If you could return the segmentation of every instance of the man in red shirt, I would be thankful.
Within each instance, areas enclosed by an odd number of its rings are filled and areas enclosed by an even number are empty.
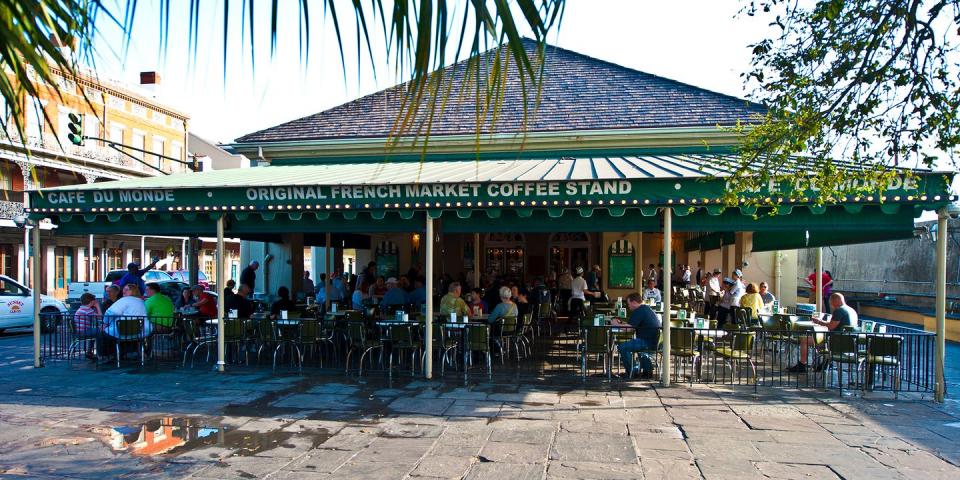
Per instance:
[[[829,271],[823,270],[821,278],[822,283],[821,285],[822,289],[821,294],[823,308],[826,312],[830,312],[829,302],[829,298],[832,291],[832,285],[833,281]],[[812,294],[816,289],[816,271],[810,273],[806,279],[806,282],[810,285],[811,291],[811,297],[810,299],[811,303],[816,303],[816,297]]]
[[[198,309],[199,317],[204,318],[217,318],[217,301],[213,296],[206,292],[202,285],[195,285],[193,288],[193,294],[195,302],[191,305]]]

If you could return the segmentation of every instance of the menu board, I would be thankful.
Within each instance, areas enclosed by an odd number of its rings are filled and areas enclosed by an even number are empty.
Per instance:
[[[630,289],[635,288],[635,266],[634,255],[609,255],[608,260],[608,288],[619,288]]]
[[[398,255],[386,253],[388,254],[381,254],[377,255],[376,260],[377,265],[376,266],[378,276],[383,276],[387,278],[398,276]]]

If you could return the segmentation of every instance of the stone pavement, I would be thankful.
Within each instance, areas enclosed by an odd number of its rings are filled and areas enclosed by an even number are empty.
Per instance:
[[[92,369],[84,362],[57,362],[37,371],[31,367],[29,336],[0,336],[0,475],[60,478],[368,478],[565,479],[662,478],[960,478],[960,409],[954,401],[942,406],[927,400],[894,400],[886,394],[868,398],[840,397],[834,392],[760,388],[758,392],[712,386],[661,388],[651,382],[608,383],[598,380],[479,377],[465,384],[461,377],[429,382],[407,376],[393,381],[378,373],[359,379],[329,372],[270,372],[269,368],[235,368],[223,375],[205,369]]]

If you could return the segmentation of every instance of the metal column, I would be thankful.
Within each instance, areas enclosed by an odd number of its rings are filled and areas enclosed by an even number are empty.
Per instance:
[[[424,374],[427,379],[432,379],[433,339],[432,334],[433,312],[434,242],[434,227],[433,220],[430,216],[429,212],[426,212],[426,229],[425,234],[426,238],[425,267],[426,283],[425,287],[426,291],[425,347],[424,364]]]
[[[662,354],[661,371],[662,377],[661,382],[663,386],[670,386],[671,365],[670,348],[670,313],[672,300],[671,296],[672,264],[672,211],[670,207],[663,208],[664,255],[663,276],[663,285],[664,289],[663,294],[662,337]]]
[[[34,351],[34,367],[39,368],[43,366],[41,360],[41,318],[40,314],[41,306],[41,269],[40,265],[41,261],[40,229],[39,220],[31,227],[32,237],[32,246],[30,258],[32,259],[32,263],[30,272],[32,276],[32,289],[34,314],[33,329]]]
[[[325,292],[325,312],[330,312],[331,296],[332,270],[331,263],[332,265],[331,252],[332,248],[331,241],[331,234],[327,233],[325,238],[324,261],[326,273],[326,280],[323,287]]]
[[[145,266],[149,264],[146,251],[145,242],[146,237],[141,235],[140,244],[140,265]]]
[[[217,360],[216,367],[219,372],[223,372],[225,368],[225,346],[224,342],[225,320],[227,316],[225,313],[225,298],[221,291],[218,300],[218,305],[217,352]],[[216,253],[216,276],[218,285],[225,285],[222,279],[224,278],[224,232],[225,214],[221,214],[216,223],[217,238]]]
[[[94,235],[90,234],[88,237],[88,265],[88,281],[91,282],[95,281],[95,273],[94,262],[93,260],[95,256],[94,251]]]
[[[823,306],[823,270],[822,255],[823,251],[822,247],[817,247],[816,254],[816,270],[814,286],[816,291],[816,311],[821,313],[824,311]]]
[[[945,343],[946,283],[946,265],[948,234],[948,220],[949,216],[945,207],[938,212],[936,252],[936,277],[934,281],[936,290],[935,306],[936,310],[935,384],[935,402],[944,403],[946,391],[944,372],[945,362]]]
[[[480,268],[480,234],[475,232],[473,243],[474,268],[473,277],[473,288],[483,288],[480,284],[480,277],[481,273]]]

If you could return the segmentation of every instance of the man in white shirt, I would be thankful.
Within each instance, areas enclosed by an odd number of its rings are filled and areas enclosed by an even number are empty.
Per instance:
[[[683,270],[681,278],[681,285],[686,287],[690,285],[691,279],[691,272],[689,266],[684,265]]]
[[[588,288],[586,280],[583,277],[583,267],[576,267],[575,274],[571,282],[570,317],[577,317],[583,313],[585,298],[585,293]]]
[[[714,269],[712,275],[708,273],[708,278],[706,291],[707,297],[708,314],[710,318],[717,319],[717,310],[719,301],[722,294],[721,287],[721,271],[718,269]]]
[[[648,279],[647,282],[647,287],[644,291],[643,295],[643,299],[645,302],[651,299],[656,303],[662,303],[662,296],[660,291],[656,287],[656,280]]]

